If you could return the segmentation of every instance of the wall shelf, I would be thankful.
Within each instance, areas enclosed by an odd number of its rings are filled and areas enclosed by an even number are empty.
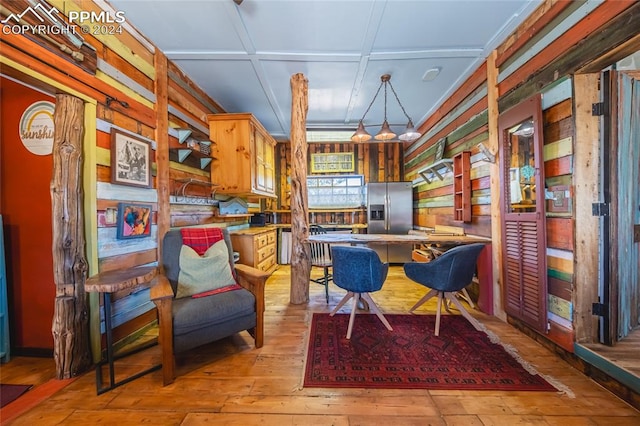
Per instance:
[[[444,180],[443,174],[449,171],[453,171],[453,159],[441,159],[433,163],[418,170],[417,172],[422,178],[422,179],[428,183],[430,183],[436,178],[440,180]]]
[[[212,159],[211,157],[191,148],[169,148],[169,160],[204,170],[210,170],[210,167]]]
[[[454,221],[471,222],[471,193],[470,170],[470,151],[463,151],[456,155],[453,159],[454,187]]]

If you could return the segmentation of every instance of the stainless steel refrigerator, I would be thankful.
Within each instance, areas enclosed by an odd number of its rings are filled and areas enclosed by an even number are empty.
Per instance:
[[[386,182],[384,183],[369,183],[367,186],[368,234],[393,234],[406,235],[412,229],[413,211],[412,182]],[[377,252],[383,262],[396,263],[405,263],[411,261],[412,244],[369,244]]]

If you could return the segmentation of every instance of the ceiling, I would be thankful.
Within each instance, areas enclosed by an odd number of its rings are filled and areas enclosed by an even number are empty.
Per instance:
[[[408,115],[418,127],[539,4],[541,0],[412,0],[243,0],[239,5],[233,0],[188,1],[168,0],[153,1],[109,0],[114,9],[124,11],[127,20],[159,48],[199,86],[228,112],[252,112],[276,139],[287,139],[290,131],[291,99],[290,78],[297,73],[303,73],[308,81],[307,129],[355,129],[375,94],[383,74],[390,74],[393,86]],[[388,122],[400,133],[407,120],[389,89],[387,108]],[[382,91],[363,122],[368,126],[382,124],[384,112],[384,95]],[[425,72],[435,68],[441,70],[433,81],[423,81]],[[368,131],[374,135],[378,129],[372,126]]]

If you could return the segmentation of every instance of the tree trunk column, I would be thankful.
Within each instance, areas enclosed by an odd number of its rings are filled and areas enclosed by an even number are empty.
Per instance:
[[[310,254],[309,245],[303,242],[308,236],[307,174],[306,118],[308,107],[308,82],[303,74],[298,73],[291,77],[292,100],[291,125],[291,152],[292,156],[291,177],[291,225],[292,239],[290,303],[299,304],[307,303],[309,299],[310,263]]]
[[[54,357],[58,379],[71,378],[85,371],[91,365],[88,325],[88,309],[84,286],[88,267],[85,252],[82,175],[82,149],[84,113],[83,100],[60,93],[56,98],[54,117],[53,172],[51,184],[53,242],[52,246],[54,281],[56,288],[56,294],[52,332],[54,340]]]

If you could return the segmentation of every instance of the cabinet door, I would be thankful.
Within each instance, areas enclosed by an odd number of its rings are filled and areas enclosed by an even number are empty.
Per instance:
[[[267,192],[275,194],[275,159],[274,161],[275,153],[274,154],[275,148],[272,144],[265,140],[264,152],[265,152],[264,172],[265,180],[265,189]]]
[[[254,157],[255,165],[255,178],[254,185],[255,189],[262,191],[266,191],[266,180],[265,157],[265,147],[266,141],[264,135],[258,130],[254,128],[254,141],[255,153]]]

